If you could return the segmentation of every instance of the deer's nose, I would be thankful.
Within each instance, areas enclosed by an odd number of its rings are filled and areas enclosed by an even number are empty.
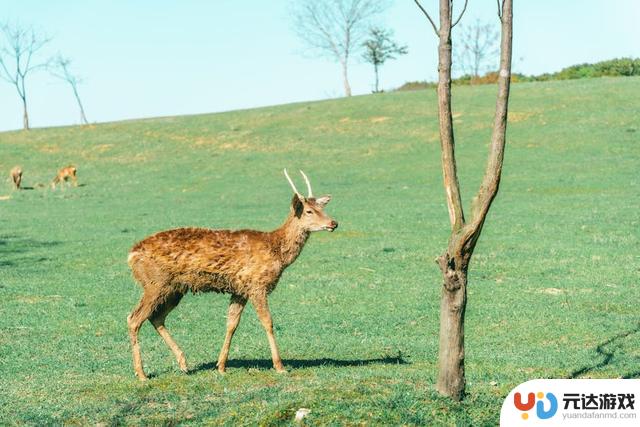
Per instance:
[[[331,225],[330,223],[331,228],[336,229],[338,227],[338,223],[337,222],[333,220],[332,222],[331,220]]]

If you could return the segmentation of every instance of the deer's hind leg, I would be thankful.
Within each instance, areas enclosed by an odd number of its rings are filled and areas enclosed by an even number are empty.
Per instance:
[[[146,380],[147,378],[144,372],[141,356],[140,347],[138,339],[138,333],[143,323],[151,317],[154,312],[162,302],[156,294],[145,292],[142,297],[139,303],[127,318],[127,320],[132,348],[133,361],[133,365],[136,376],[141,380]]]
[[[162,304],[158,305],[151,315],[149,319],[158,333],[175,356],[181,370],[184,372],[188,371],[186,360],[184,353],[170,335],[164,324],[166,317],[179,303],[183,296],[181,293],[175,293],[168,296]]]

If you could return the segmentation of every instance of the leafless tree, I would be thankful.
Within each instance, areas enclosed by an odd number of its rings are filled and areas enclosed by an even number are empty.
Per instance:
[[[88,124],[84,109],[77,88],[78,84],[82,82],[82,79],[70,71],[71,60],[60,55],[59,55],[53,59],[50,70],[52,75],[67,82],[71,87],[80,111],[81,121],[84,124]]]
[[[4,37],[4,42],[0,47],[0,78],[14,85],[23,104],[23,126],[25,130],[29,130],[29,120],[27,106],[26,77],[35,70],[46,68],[48,61],[36,62],[34,56],[52,39],[35,33],[34,28],[24,28],[17,24],[13,25],[6,23],[0,26],[0,31]]]
[[[348,67],[350,58],[361,50],[363,41],[367,34],[371,20],[388,6],[386,0],[301,0],[294,4],[292,12],[295,30],[299,37],[311,48],[318,53],[326,56],[340,63],[342,69],[342,73],[345,95],[351,97],[351,89],[348,77]]]
[[[490,71],[495,65],[495,57],[499,51],[499,33],[492,23],[483,23],[477,19],[474,24],[467,26],[461,25],[459,29],[459,35],[455,38],[458,45],[453,51],[457,67],[464,74],[470,75],[476,78],[486,71]]]
[[[501,174],[506,137],[507,115],[511,74],[512,40],[512,0],[498,0],[498,13],[501,23],[500,66],[498,76],[498,93],[493,127],[486,170],[479,189],[471,205],[471,221],[465,220],[456,168],[454,136],[451,106],[451,74],[452,54],[451,29],[460,20],[462,13],[454,22],[452,18],[453,0],[440,0],[439,12],[440,24],[439,29],[418,0],[414,0],[429,20],[439,39],[439,76],[438,85],[439,121],[443,175],[451,228],[451,232],[447,248],[437,261],[443,276],[443,282],[441,299],[438,377],[436,388],[441,393],[459,401],[463,398],[465,389],[464,358],[464,320],[466,305],[467,271],[474,250],[490,207],[498,191]]]

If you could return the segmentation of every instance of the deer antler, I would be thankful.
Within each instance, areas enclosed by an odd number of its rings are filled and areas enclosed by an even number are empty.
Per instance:
[[[304,198],[299,192],[295,186],[295,185],[289,176],[287,172],[286,167],[284,170],[284,174],[293,190],[295,194],[301,198],[301,199],[305,199]]]
[[[312,198],[313,196],[312,190],[310,182],[308,178],[302,170],[299,170],[303,177],[306,183],[308,190],[308,198]]]

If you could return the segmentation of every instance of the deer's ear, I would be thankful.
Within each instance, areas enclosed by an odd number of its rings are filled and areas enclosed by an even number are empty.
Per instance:
[[[317,204],[323,208],[328,204],[331,199],[331,197],[330,195],[326,195],[320,197],[315,200],[316,204]]]
[[[292,205],[291,205],[296,217],[300,218],[303,212],[304,208],[303,202],[302,201],[297,194],[294,194],[292,201]]]

